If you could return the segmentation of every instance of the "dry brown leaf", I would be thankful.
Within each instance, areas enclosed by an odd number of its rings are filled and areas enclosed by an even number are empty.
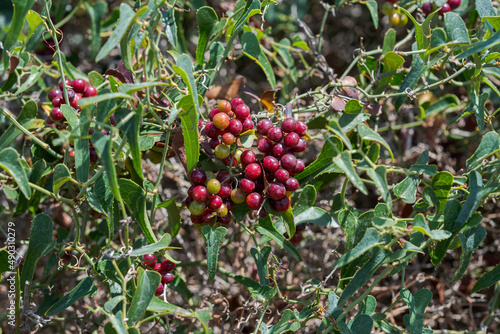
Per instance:
[[[336,111],[344,111],[346,103],[344,100],[338,97],[336,97],[332,99],[332,108]]]
[[[210,99],[222,99],[231,100],[239,96],[239,89],[245,85],[245,77],[239,77],[235,79],[229,84],[222,86],[213,86],[206,92],[205,96]]]
[[[353,99],[358,99],[359,97],[359,92],[356,88],[352,87],[343,87],[341,94],[349,97]],[[355,78],[348,76],[341,78],[342,84],[357,85],[357,82]]]
[[[271,89],[273,90],[268,90],[264,92],[261,96],[260,101],[264,106],[266,110],[270,112],[274,112],[274,109],[276,105],[276,101],[275,96],[276,92],[280,90],[278,89]]]

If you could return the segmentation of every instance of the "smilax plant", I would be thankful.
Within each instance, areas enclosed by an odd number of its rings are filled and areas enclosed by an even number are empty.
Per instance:
[[[0,250],[1,288],[9,292],[0,313],[3,329],[16,331],[135,333],[145,332],[206,333],[423,333],[452,329],[498,333],[500,301],[498,235],[500,180],[499,88],[500,26],[497,2],[489,0],[438,0],[291,2],[290,7],[277,0],[195,1],[14,0],[9,8],[10,24],[1,29],[2,46],[0,94],[0,212],[5,243]],[[482,305],[480,310],[457,311],[455,300],[466,297]],[[362,32],[352,47],[334,35]],[[337,60],[348,50],[345,64]]]

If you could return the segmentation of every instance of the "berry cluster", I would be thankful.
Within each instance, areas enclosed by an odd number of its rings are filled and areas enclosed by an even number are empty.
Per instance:
[[[457,8],[461,5],[461,0],[448,0],[441,8],[438,13],[442,16],[446,13]],[[435,3],[427,2],[422,5],[422,10],[427,17],[431,13],[438,8],[436,4]]]
[[[388,16],[390,24],[394,26],[405,26],[408,22],[408,17],[402,12],[397,4],[398,0],[386,0],[386,1],[382,7],[382,13]]]
[[[84,97],[89,97],[97,95],[97,91],[95,87],[88,84],[88,82],[82,79],[76,79],[72,81],[68,79],[65,79],[67,90],[68,99],[70,103],[70,106],[76,110],[80,110],[78,103],[79,100]],[[64,116],[60,110],[60,106],[66,103],[63,92],[63,85],[62,80],[59,84],[59,88],[54,88],[49,91],[48,97],[52,104],[53,108],[50,113],[50,118],[47,119],[47,124],[50,125],[56,122],[60,122],[64,120]]]
[[[303,122],[288,118],[273,123],[270,118],[262,119],[255,125],[251,118],[250,109],[239,97],[230,101],[222,100],[209,114],[210,121],[204,126],[203,133],[214,156],[225,164],[228,168],[214,172],[197,169],[190,174],[192,185],[188,191],[188,197],[185,204],[190,209],[192,222],[196,224],[207,223],[214,223],[216,219],[223,225],[231,222],[231,211],[235,204],[245,204],[249,209],[257,211],[262,217],[268,214],[263,205],[266,199],[274,211],[285,212],[290,206],[290,194],[298,188],[299,184],[293,176],[303,171],[305,167],[303,160],[295,158],[295,153],[305,151],[306,141],[302,137],[306,134],[307,125]],[[258,139],[255,146],[249,149],[238,148],[238,137],[250,130],[254,131]]]
[[[143,256],[143,261],[144,259],[143,265],[153,269],[161,274],[161,281],[155,293],[156,296],[162,295],[166,286],[174,280],[175,276],[172,272],[175,268],[175,263],[174,263],[167,259],[164,260],[160,263],[157,262],[157,256],[151,254],[147,254]]]

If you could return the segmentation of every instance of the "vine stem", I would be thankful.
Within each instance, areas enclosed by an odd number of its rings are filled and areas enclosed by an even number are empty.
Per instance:
[[[259,328],[260,328],[263,321],[264,317],[266,313],[267,308],[269,304],[269,300],[266,300],[265,304],[258,322],[255,329],[254,334],[257,334],[259,332]]]
[[[165,146],[162,153],[162,159],[160,165],[157,181],[156,182],[153,191],[152,205],[151,207],[150,222],[153,223],[154,221],[156,210],[156,196],[162,177],[166,159],[166,156],[168,152],[168,145],[170,138],[171,133],[170,132],[170,128],[167,132],[165,142]]]
[[[29,186],[34,189],[49,196],[67,204],[68,204],[72,207],[74,207],[76,204],[73,200],[62,197],[59,197],[55,194],[31,182],[28,182]]]
[[[52,149],[49,144],[45,143],[38,138],[17,121],[11,113],[4,109],[5,108],[0,107],[0,110],[4,116],[10,120],[18,129],[26,135],[33,141],[44,149],[50,154],[55,157],[59,159],[63,156],[59,154],[53,150]]]

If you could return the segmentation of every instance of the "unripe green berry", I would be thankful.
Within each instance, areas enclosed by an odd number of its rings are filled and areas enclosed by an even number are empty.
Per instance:
[[[223,144],[219,144],[215,149],[214,151],[217,158],[222,159],[223,159],[229,156],[230,154],[230,149],[227,145]]]
[[[219,181],[215,178],[210,180],[207,183],[207,188],[210,194],[217,194],[220,190],[221,189],[221,185]]]
[[[200,202],[194,201],[190,204],[189,209],[189,211],[194,215],[202,215],[205,210],[206,206],[204,202]]]

